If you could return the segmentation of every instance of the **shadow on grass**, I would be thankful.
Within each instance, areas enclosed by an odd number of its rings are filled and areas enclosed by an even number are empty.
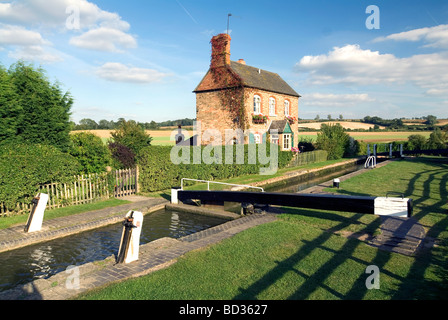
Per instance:
[[[356,281],[351,289],[346,293],[339,292],[335,289],[325,284],[326,280],[337,268],[350,259],[368,266],[375,263],[380,268],[389,261],[390,254],[386,252],[378,253],[377,257],[372,261],[364,261],[360,259],[353,258],[353,252],[364,242],[354,239],[348,239],[340,250],[336,251],[328,248],[325,244],[336,232],[341,231],[345,228],[354,223],[360,223],[358,220],[364,215],[356,214],[351,218],[344,219],[339,224],[322,233],[312,241],[302,241],[306,244],[287,259],[277,262],[277,266],[267,273],[261,278],[246,289],[240,288],[240,294],[234,297],[234,299],[249,300],[257,299],[257,296],[284,276],[288,272],[294,272],[306,279],[305,283],[297,288],[287,299],[298,300],[309,299],[311,294],[318,288],[322,288],[337,298],[342,299],[362,299],[368,290],[365,284],[365,277],[362,277]],[[298,263],[313,252],[317,248],[329,251],[333,253],[333,257],[328,260],[314,273],[310,276],[303,273],[295,268]],[[379,227],[380,219],[376,219],[367,225],[366,229],[375,229]],[[319,212],[320,217],[327,217],[332,214]]]
[[[438,247],[417,254],[405,277],[384,269],[392,256],[398,254],[385,251],[377,250],[375,257],[369,261],[365,261],[354,256],[354,252],[363,242],[353,239],[348,239],[341,248],[335,251],[324,244],[337,232],[342,230],[352,224],[360,223],[361,213],[348,218],[320,211],[317,218],[340,222],[311,241],[304,241],[304,245],[287,259],[277,262],[276,266],[262,277],[247,288],[240,288],[240,293],[233,298],[236,299],[253,300],[283,277],[289,272],[294,272],[306,280],[287,298],[297,300],[310,299],[317,289],[322,289],[326,291],[337,299],[352,300],[364,299],[368,291],[365,281],[366,277],[359,276],[347,291],[342,292],[327,284],[331,274],[348,260],[352,260],[366,266],[375,265],[380,269],[381,274],[385,274],[396,281],[399,285],[389,289],[382,289],[383,293],[392,299],[401,300],[428,299],[448,299],[448,271],[446,259],[448,252],[448,217],[447,210],[442,208],[448,201],[448,192],[447,188],[448,178],[448,166],[445,161],[433,161],[426,159],[417,159],[412,161],[433,164],[435,169],[416,173],[409,181],[405,192],[406,196],[418,196],[413,203],[420,208],[414,219],[419,220],[429,214],[439,214],[437,221],[429,226],[428,234],[433,238],[442,237]],[[317,248],[329,251],[333,253],[332,257],[326,261],[311,275],[305,274],[297,269],[297,265]],[[379,227],[380,220],[376,219],[365,226],[364,230],[374,230]],[[316,218],[316,211],[308,210],[301,210],[300,215]],[[435,202],[431,204],[431,193],[434,199],[434,187],[440,196]],[[345,191],[340,193],[350,195],[363,196],[368,194]],[[288,213],[294,213],[294,209],[290,209]],[[422,192],[421,197],[417,192]]]
[[[423,183],[422,197],[414,201],[414,206],[418,205],[420,210],[413,218],[420,220],[429,214],[436,214],[440,215],[438,221],[431,225],[427,231],[427,235],[435,239],[441,237],[439,245],[426,252],[419,255],[409,272],[409,278],[412,277],[412,281],[403,282],[393,299],[402,299],[401,293],[406,291],[413,290],[415,291],[416,298],[425,299],[448,299],[448,270],[446,258],[448,254],[448,240],[445,235],[448,231],[448,210],[442,207],[448,203],[448,191],[447,187],[448,181],[448,169],[447,160],[433,159],[432,161],[427,159],[414,160],[415,162],[434,163],[437,169],[416,174],[409,182],[407,191],[411,194],[416,190],[418,179],[425,179]],[[438,183],[438,193],[440,200],[428,206],[425,202],[431,200],[431,188],[435,188]],[[428,280],[425,276],[429,267],[437,278]],[[419,288],[415,290],[415,282],[419,282]]]

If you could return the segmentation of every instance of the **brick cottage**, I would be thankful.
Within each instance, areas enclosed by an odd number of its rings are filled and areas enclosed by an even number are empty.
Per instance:
[[[244,143],[262,143],[268,139],[272,142],[280,145],[282,150],[289,150],[297,144],[298,126],[298,103],[300,95],[294,90],[277,74],[246,65],[245,61],[241,59],[237,62],[230,60],[230,47],[231,37],[227,34],[221,34],[211,38],[212,50],[211,64],[207,73],[194,91],[196,95],[197,120],[201,125],[201,137],[207,129],[214,129],[220,132],[225,144],[242,143],[237,137],[226,137],[225,129],[240,129],[247,133],[244,138]],[[269,135],[270,129],[278,129],[278,135]],[[210,141],[202,141],[202,143],[210,143]]]

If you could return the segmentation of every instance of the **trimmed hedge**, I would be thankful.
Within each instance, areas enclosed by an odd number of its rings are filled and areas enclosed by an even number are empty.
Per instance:
[[[155,192],[169,189],[176,186],[180,186],[181,179],[186,178],[213,181],[251,174],[258,174],[262,169],[270,167],[270,145],[266,144],[266,152],[258,149],[260,145],[236,145],[229,148],[233,148],[233,161],[227,161],[232,164],[226,164],[226,150],[230,146],[214,147],[209,146],[195,147],[179,147],[175,148],[168,146],[153,146],[145,148],[140,152],[137,162],[139,166],[139,183],[141,192]],[[289,151],[285,152],[278,151],[278,168],[283,168],[287,166],[293,157],[293,153]],[[238,164],[243,161],[237,161],[237,155],[241,154],[238,148],[244,148],[244,159],[243,164]],[[256,155],[255,159],[251,159],[253,163],[249,163],[249,157],[255,149]],[[258,154],[259,152],[267,157],[265,162]],[[195,155],[201,155],[200,162],[195,160]],[[183,163],[174,164],[171,158],[173,154],[174,162],[181,162],[181,157]],[[216,156],[214,163],[210,163],[213,156]]]
[[[60,151],[55,147],[46,145],[30,144],[13,144],[0,146],[0,199],[9,210],[13,210],[18,202],[29,202],[36,194],[40,185],[55,182],[70,182],[76,174],[80,171],[81,167],[78,161],[73,157]]]

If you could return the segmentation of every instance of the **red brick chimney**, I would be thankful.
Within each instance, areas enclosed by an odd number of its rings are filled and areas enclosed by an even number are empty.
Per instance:
[[[231,39],[230,35],[226,34],[220,34],[212,38],[211,42],[212,46],[211,68],[215,68],[230,65],[230,45]]]

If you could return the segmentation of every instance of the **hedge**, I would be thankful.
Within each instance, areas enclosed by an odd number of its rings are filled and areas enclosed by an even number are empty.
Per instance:
[[[29,202],[36,194],[40,185],[55,182],[70,182],[79,171],[81,167],[78,161],[73,157],[60,151],[55,147],[46,145],[32,144],[9,144],[0,146],[0,205],[3,203],[10,210],[14,209],[17,202]]]
[[[137,162],[139,166],[139,183],[141,192],[154,192],[169,189],[176,186],[180,186],[181,179],[186,178],[213,181],[251,174],[259,174],[263,169],[267,169],[274,160],[270,158],[270,144],[266,144],[266,152],[257,145],[240,145],[229,147],[233,149],[233,160],[226,163],[226,148],[230,146],[214,147],[209,146],[195,147],[183,147],[175,148],[168,146],[153,146],[145,148],[140,152]],[[278,153],[278,168],[283,168],[287,166],[293,157],[293,152],[282,152],[277,149]],[[244,161],[237,161],[237,155],[241,155],[240,150],[236,148],[244,148]],[[172,153],[176,162],[180,162],[181,156],[183,156],[183,162],[175,164],[171,159]],[[208,161],[211,156],[216,156],[215,164]],[[258,156],[259,152],[267,157],[264,162],[262,157]],[[195,162],[195,155],[201,155],[200,160]],[[256,151],[256,160],[249,156],[254,155],[253,151]],[[249,158],[256,161],[250,163]],[[276,144],[274,148],[279,148]]]

